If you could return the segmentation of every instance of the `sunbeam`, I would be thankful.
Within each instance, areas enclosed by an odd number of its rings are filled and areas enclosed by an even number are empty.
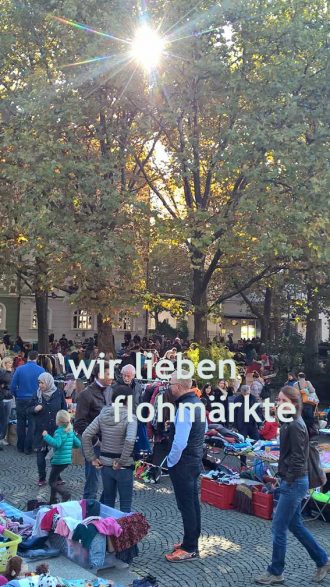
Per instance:
[[[114,56],[110,55],[105,55],[107,56],[102,56],[84,60],[71,63],[62,65],[62,67],[68,68],[69,67],[74,67],[74,66],[87,64],[103,60],[108,60],[112,58]]]
[[[181,17],[179,18],[177,22],[172,25],[164,32],[164,36],[167,36],[169,32],[179,24],[193,12],[198,8],[201,3],[200,0],[199,2],[185,14]]]
[[[56,16],[52,15],[51,14],[51,18],[52,18],[63,24],[66,24],[75,28],[98,35],[109,39],[114,40],[125,43],[126,44],[130,44],[130,41],[125,39],[120,38],[91,28],[85,25],[71,20]]]
[[[127,66],[132,63],[133,63],[133,59],[128,56],[126,56],[126,62],[122,63],[120,67],[110,73],[110,75],[103,80],[95,87],[89,92],[84,95],[85,100],[87,98],[103,86],[112,78],[118,74]],[[134,70],[133,74],[136,71]]]

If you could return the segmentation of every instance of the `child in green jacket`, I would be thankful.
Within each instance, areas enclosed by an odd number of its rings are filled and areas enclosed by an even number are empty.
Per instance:
[[[57,503],[57,492],[61,495],[63,501],[67,501],[71,499],[70,493],[58,485],[59,477],[63,470],[67,468],[72,461],[72,449],[81,447],[80,441],[76,436],[73,430],[69,413],[65,410],[60,410],[56,416],[56,424],[58,427],[55,432],[53,437],[45,430],[42,434],[44,441],[54,449],[54,454],[51,459],[51,472],[49,478],[49,484],[51,488],[50,503],[51,504]]]

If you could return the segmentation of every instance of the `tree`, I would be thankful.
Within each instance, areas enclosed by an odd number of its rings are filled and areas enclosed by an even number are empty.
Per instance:
[[[210,283],[219,266],[233,251],[233,247],[242,251],[246,248],[259,259],[259,271],[243,281],[238,290],[269,274],[275,257],[290,257],[297,254],[291,240],[287,238],[295,216],[306,220],[305,205],[309,197],[307,186],[302,187],[306,177],[304,166],[320,153],[323,143],[324,100],[322,96],[325,86],[323,63],[326,45],[324,23],[324,2],[317,2],[310,6],[301,0],[292,1],[289,7],[283,2],[265,4],[259,1],[237,2],[218,5],[203,1],[192,18],[193,5],[191,1],[172,2],[168,18],[172,31],[169,36],[179,58],[171,58],[171,65],[165,63],[157,78],[157,86],[144,98],[144,102],[133,101],[149,120],[151,132],[159,132],[168,159],[161,163],[154,157],[147,169],[136,159],[147,182],[172,225],[174,235],[185,243],[189,253],[192,281],[192,302],[194,309],[195,339],[206,343],[207,317],[211,305],[223,299],[223,295],[212,302],[208,295]],[[317,182],[314,172],[324,164],[324,153],[313,168],[313,183]],[[254,218],[261,214],[264,222],[255,231]],[[181,25],[176,32],[175,23],[179,21]],[[158,5],[154,16],[159,16]],[[317,185],[318,194],[322,180]]]
[[[1,214],[3,226],[2,259],[8,271],[18,273],[36,297],[39,350],[48,352],[47,302],[49,292],[56,287],[75,294],[74,299],[86,302],[86,309],[97,311],[101,350],[112,350],[111,324],[119,304],[121,309],[135,301],[139,273],[133,236],[135,219],[130,208],[139,180],[128,147],[135,113],[122,95],[127,81],[118,73],[114,84],[104,75],[100,75],[96,89],[92,75],[82,76],[80,71],[64,69],[63,65],[78,58],[84,39],[74,36],[71,29],[63,31],[52,17],[56,14],[51,4],[48,14],[44,3],[23,2],[18,9],[14,3],[7,2],[2,26],[7,54],[2,66],[3,129],[2,142],[4,155],[3,164]],[[98,3],[89,6],[95,20],[103,14],[103,7]],[[84,8],[72,3],[68,7],[77,16],[84,14]],[[89,50],[100,50],[95,38]],[[130,284],[123,293],[125,277]]]

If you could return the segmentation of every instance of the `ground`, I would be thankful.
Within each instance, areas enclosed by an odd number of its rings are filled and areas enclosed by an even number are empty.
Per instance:
[[[182,527],[171,486],[167,478],[163,478],[160,484],[151,486],[136,481],[134,495],[134,509],[145,514],[151,526],[148,537],[141,544],[140,555],[132,565],[132,572],[143,576],[149,573],[158,577],[160,587],[244,587],[253,585],[253,577],[263,571],[267,566],[271,552],[271,523],[258,518],[231,511],[224,511],[202,504],[202,518],[203,536],[201,540],[201,558],[193,562],[176,565],[167,563],[164,559],[164,554],[170,550],[173,543],[180,540]],[[24,509],[28,499],[48,496],[48,488],[39,489],[36,485],[37,471],[35,455],[27,456],[18,454],[15,448],[7,447],[0,455],[0,490],[12,504]],[[294,587],[308,587],[311,583],[311,577],[314,571],[314,565],[298,542],[290,535],[288,547],[286,575],[286,585]],[[71,466],[63,475],[74,496],[81,497],[84,475],[83,466]],[[317,539],[330,554],[330,525],[314,521],[307,523]],[[127,585],[127,579],[119,576],[121,584]],[[330,587],[330,574],[323,584]],[[107,571],[104,576],[111,577],[111,571]]]

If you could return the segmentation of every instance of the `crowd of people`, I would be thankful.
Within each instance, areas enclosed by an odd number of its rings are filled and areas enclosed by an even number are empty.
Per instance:
[[[50,488],[50,503],[72,498],[61,475],[72,461],[72,449],[81,447],[85,460],[85,480],[83,499],[96,499],[101,490],[101,502],[114,508],[118,494],[120,511],[132,512],[134,460],[138,438],[147,427],[135,416],[128,418],[128,400],[132,401],[134,415],[140,403],[148,400],[146,388],[135,377],[134,353],[141,352],[143,341],[137,336],[123,342],[121,353],[123,361],[116,379],[112,381],[108,364],[102,374],[99,363],[94,366],[92,380],[85,385],[74,386],[76,409],[73,419],[68,410],[64,393],[58,389],[51,374],[37,364],[38,352],[29,350],[26,364],[14,368],[11,357],[4,357],[0,377],[1,394],[0,401],[2,448],[6,443],[6,403],[15,398],[17,418],[17,451],[28,454],[35,450],[39,486],[46,485],[47,459],[52,464],[48,481]],[[177,371],[173,372],[168,386],[166,399],[176,405],[176,417],[168,426],[168,444],[167,465],[184,528],[183,538],[165,557],[171,563],[193,560],[199,556],[198,543],[201,532],[201,516],[198,492],[198,480],[201,470],[205,432],[213,425],[208,416],[214,402],[223,402],[226,415],[231,401],[242,405],[235,412],[235,423],[225,422],[245,437],[256,440],[260,438],[270,439],[278,437],[278,422],[270,428],[265,420],[258,424],[252,416],[248,421],[243,417],[244,399],[247,395],[250,406],[268,396],[265,381],[268,372],[261,358],[260,370],[248,370],[260,357],[246,358],[245,378],[218,381],[214,387],[208,382],[200,388],[197,381],[180,377]],[[297,376],[292,372],[279,394],[279,404],[285,402],[294,405],[296,412],[293,422],[281,426],[279,472],[281,479],[280,496],[273,522],[273,557],[266,574],[256,579],[259,584],[274,584],[283,582],[287,531],[291,530],[317,564],[316,581],[322,580],[330,570],[330,562],[327,555],[303,525],[300,510],[302,500],[308,489],[307,469],[309,442],[312,432],[310,405],[314,411],[318,401],[315,389],[300,371]],[[177,338],[162,349],[160,340],[152,342],[147,341],[148,351],[175,359],[176,353],[184,350],[181,339]],[[119,418],[115,418],[114,401],[120,396],[125,396],[119,410]],[[179,405],[183,403],[184,419],[178,419]],[[192,404],[197,408],[193,419],[190,412]],[[90,351],[95,352],[95,340],[90,342]],[[202,417],[204,404],[207,417],[206,423]]]

